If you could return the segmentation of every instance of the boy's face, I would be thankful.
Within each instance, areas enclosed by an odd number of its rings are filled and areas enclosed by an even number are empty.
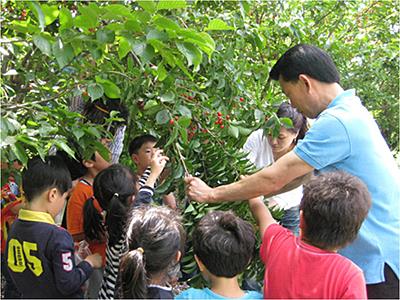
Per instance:
[[[151,158],[153,153],[156,149],[155,147],[156,143],[154,142],[145,142],[139,149],[137,153],[132,154],[132,159],[139,169],[139,170],[144,171],[151,163]]]

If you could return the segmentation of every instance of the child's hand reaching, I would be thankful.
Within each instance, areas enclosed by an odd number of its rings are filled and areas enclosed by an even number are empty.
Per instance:
[[[154,188],[155,183],[162,172],[166,164],[169,159],[168,157],[163,155],[163,150],[159,149],[157,149],[152,155],[150,166],[151,168],[151,173],[147,179],[145,185]]]
[[[92,254],[86,257],[85,260],[86,261],[94,268],[101,268],[102,266],[102,256],[97,253],[93,254]]]
[[[163,155],[163,150],[159,149],[158,149],[153,153],[151,161],[151,173],[158,177],[160,175],[169,159],[168,157]]]

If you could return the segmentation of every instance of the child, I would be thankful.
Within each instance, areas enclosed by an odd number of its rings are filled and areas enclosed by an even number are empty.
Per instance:
[[[120,276],[121,286],[119,290],[121,298],[130,299],[173,299],[174,297],[172,290],[168,285],[168,281],[171,275],[172,271],[179,272],[179,261],[182,255],[185,238],[185,233],[179,217],[176,212],[166,207],[152,207],[148,206],[138,208],[132,211],[132,217],[129,223],[126,236],[129,250],[122,258]]]
[[[75,266],[73,240],[70,234],[64,229],[54,224],[54,218],[62,208],[71,186],[71,179],[68,169],[58,157],[50,156],[43,161],[39,158],[33,159],[28,163],[28,167],[23,174],[22,184],[25,194],[26,202],[26,209],[21,209],[19,213],[19,219],[14,222],[9,233],[6,254],[9,272],[23,298],[81,298],[83,294],[81,288],[82,284],[86,281],[92,272],[93,267],[101,267],[101,258],[98,254],[90,255],[83,261]]]
[[[101,207],[106,212],[105,224],[102,223],[102,217],[94,207],[93,203],[93,199],[88,201],[85,205],[84,213],[85,231],[87,236],[95,238],[97,234],[101,236],[107,233],[108,237],[106,255],[106,264],[104,273],[104,277],[98,297],[101,299],[114,299],[120,258],[127,251],[125,240],[125,225],[129,211],[132,205],[138,206],[145,203],[149,203],[152,199],[154,183],[163,169],[168,159],[167,157],[161,155],[161,150],[157,150],[153,155],[151,162],[151,173],[145,184],[139,191],[136,196],[136,183],[132,174],[129,169],[120,165],[114,165],[104,170],[97,175],[94,181],[94,195]]]
[[[142,185],[144,183],[150,172],[149,168],[152,155],[152,153],[156,150],[155,146],[158,140],[153,136],[149,134],[146,134],[141,136],[134,138],[129,145],[129,153],[132,160],[137,166],[137,175],[141,178],[139,181],[139,185]],[[171,208],[176,210],[176,200],[174,195],[172,193],[162,196],[163,202]]]
[[[204,216],[198,224],[193,233],[193,250],[195,254],[195,259],[204,278],[211,283],[211,288],[197,289],[191,288],[178,295],[175,299],[227,299],[231,298],[246,299],[263,299],[260,293],[252,291],[243,291],[240,287],[238,281],[238,275],[243,272],[251,261],[255,248],[255,235],[251,224],[235,216],[233,212],[213,211]]]
[[[92,186],[94,177],[102,170],[108,167],[111,164],[106,160],[96,151],[92,158],[93,159],[74,161],[79,167],[72,168],[71,161],[68,161],[71,174],[76,172],[72,170],[80,170],[80,172],[84,174],[78,181],[73,190],[67,205],[67,229],[72,236],[75,242],[79,242],[87,238],[84,233],[83,222],[83,208],[86,201],[93,196],[93,190]],[[89,298],[96,298],[101,285],[103,270],[101,269],[95,269],[88,283],[88,287],[86,296]],[[89,247],[91,253],[99,253],[103,258],[103,266],[105,263],[105,258],[106,244],[104,236],[98,239],[88,239]],[[95,199],[94,204],[97,210],[101,213],[101,208]]]
[[[277,224],[260,198],[249,199],[249,206],[255,218],[259,223],[260,233],[263,241],[260,251],[261,258],[266,266],[264,281],[264,298],[307,298],[336,299],[343,298],[366,299],[366,286],[362,270],[349,260],[336,253],[340,249],[354,240],[368,212],[371,203],[370,196],[366,187],[359,179],[343,172],[336,172],[332,173],[324,173],[313,178],[309,183],[304,186],[303,196],[300,206],[300,233],[299,237],[294,236],[290,231]]]

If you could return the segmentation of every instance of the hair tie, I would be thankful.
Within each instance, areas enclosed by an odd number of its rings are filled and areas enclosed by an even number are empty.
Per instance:
[[[118,193],[114,193],[113,197],[114,196],[118,198],[119,196],[119,194]]]
[[[109,114],[109,112],[105,109],[97,105],[95,105],[95,108],[99,110],[100,111],[105,112],[103,113]]]
[[[141,247],[139,247],[134,251],[138,251],[142,253],[143,255],[144,253],[144,249]]]

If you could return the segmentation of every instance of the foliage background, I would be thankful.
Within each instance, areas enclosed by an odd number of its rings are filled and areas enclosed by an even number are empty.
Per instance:
[[[176,190],[182,200],[181,204],[189,230],[197,220],[213,207],[195,204],[186,205],[182,180],[184,168],[177,152],[181,152],[191,173],[201,177],[212,186],[228,183],[237,180],[239,175],[254,171],[239,150],[249,133],[265,124],[265,117],[270,119],[268,126],[279,129],[279,121],[274,114],[275,107],[285,99],[278,86],[268,82],[268,72],[280,55],[290,47],[298,43],[309,43],[321,47],[331,54],[342,76],[341,82],[344,88],[355,88],[366,106],[375,117],[392,151],[399,153],[399,7],[397,1],[161,1],[95,1],[89,2],[67,1],[1,1],[1,12],[1,158],[2,162],[17,159],[25,163],[30,156],[38,154],[44,156],[52,145],[74,155],[74,150],[66,139],[74,139],[88,157],[96,150],[104,150],[98,140],[106,134],[104,126],[89,124],[78,113],[70,112],[68,106],[73,97],[82,97],[86,101],[101,98],[104,94],[111,98],[121,98],[129,108],[130,116],[126,138],[126,145],[134,136],[147,132],[157,135],[172,160],[170,179],[158,191]],[[242,217],[251,220],[246,204],[221,204],[217,208],[234,210]],[[188,255],[186,269],[193,271],[195,266]],[[132,165],[125,150],[121,163]],[[261,265],[257,263],[248,276],[253,276]],[[107,122],[115,120],[115,114]]]

